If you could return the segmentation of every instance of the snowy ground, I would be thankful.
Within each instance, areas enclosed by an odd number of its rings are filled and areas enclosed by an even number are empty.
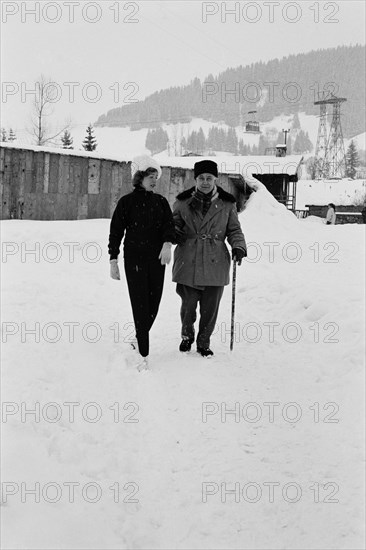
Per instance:
[[[307,220],[298,220],[261,188],[251,199],[240,219],[249,245],[249,256],[237,273],[237,339],[232,354],[229,349],[231,291],[226,288],[212,345],[216,355],[210,360],[179,353],[179,301],[168,269],[160,312],[151,334],[151,372],[137,373],[127,341],[132,334],[130,307],[124,278],[119,282],[110,279],[106,247],[110,221],[95,220],[64,222],[2,221],[3,422],[2,547],[36,549],[364,549],[363,528],[364,331],[365,225],[327,226]]]

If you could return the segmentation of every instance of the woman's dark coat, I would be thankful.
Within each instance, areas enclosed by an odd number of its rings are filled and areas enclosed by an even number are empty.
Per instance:
[[[113,214],[110,226],[109,244],[108,248],[111,260],[117,258],[119,254],[121,241],[124,235],[124,257],[129,258],[137,257],[149,259],[157,259],[159,255],[164,242],[175,242],[175,233],[172,213],[168,202],[162,195],[147,191],[142,187],[136,187],[134,191],[122,197],[119,201]]]

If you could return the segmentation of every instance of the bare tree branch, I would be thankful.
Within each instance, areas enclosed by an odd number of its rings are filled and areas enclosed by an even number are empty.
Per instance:
[[[50,78],[42,74],[41,75],[36,83],[36,94],[33,103],[31,118],[31,129],[27,131],[35,138],[35,145],[44,145],[48,143],[56,144],[54,140],[67,129],[70,129],[71,121],[66,122],[60,130],[55,133],[51,133],[51,127],[47,119],[53,114],[54,110],[53,106],[57,98],[57,92],[55,89],[54,81]]]

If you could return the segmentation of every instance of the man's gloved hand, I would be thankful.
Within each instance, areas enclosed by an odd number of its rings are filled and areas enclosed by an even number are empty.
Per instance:
[[[238,262],[236,263],[240,266],[242,262],[242,259],[247,256],[247,251],[240,248],[233,248],[232,251],[232,260]]]
[[[169,264],[171,260],[171,249],[172,243],[168,242],[165,242],[162,247],[161,251],[159,255],[159,259],[161,260],[161,264],[164,265]]]
[[[112,279],[116,280],[120,280],[120,273],[118,265],[118,261],[117,259],[114,259],[110,260],[110,275]]]

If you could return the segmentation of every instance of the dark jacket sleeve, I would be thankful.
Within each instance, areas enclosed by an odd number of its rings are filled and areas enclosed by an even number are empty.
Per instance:
[[[118,203],[113,214],[110,225],[110,229],[108,251],[110,255],[110,259],[115,259],[118,257],[120,250],[120,246],[126,227],[126,220],[125,207],[124,202],[122,197]]]
[[[232,248],[240,248],[246,252],[247,248],[245,238],[241,228],[235,204],[231,209],[230,212],[227,227],[226,235],[229,242]]]
[[[175,227],[174,223],[173,216],[170,206],[167,200],[163,196],[163,209],[164,213],[163,216],[163,242],[171,242],[172,244],[176,244],[176,240]]]
[[[185,222],[182,218],[180,210],[180,204],[181,204],[179,200],[178,200],[174,203],[173,208],[173,217],[175,228],[176,241],[175,243],[179,245],[185,244],[184,243],[186,239],[184,229]]]

